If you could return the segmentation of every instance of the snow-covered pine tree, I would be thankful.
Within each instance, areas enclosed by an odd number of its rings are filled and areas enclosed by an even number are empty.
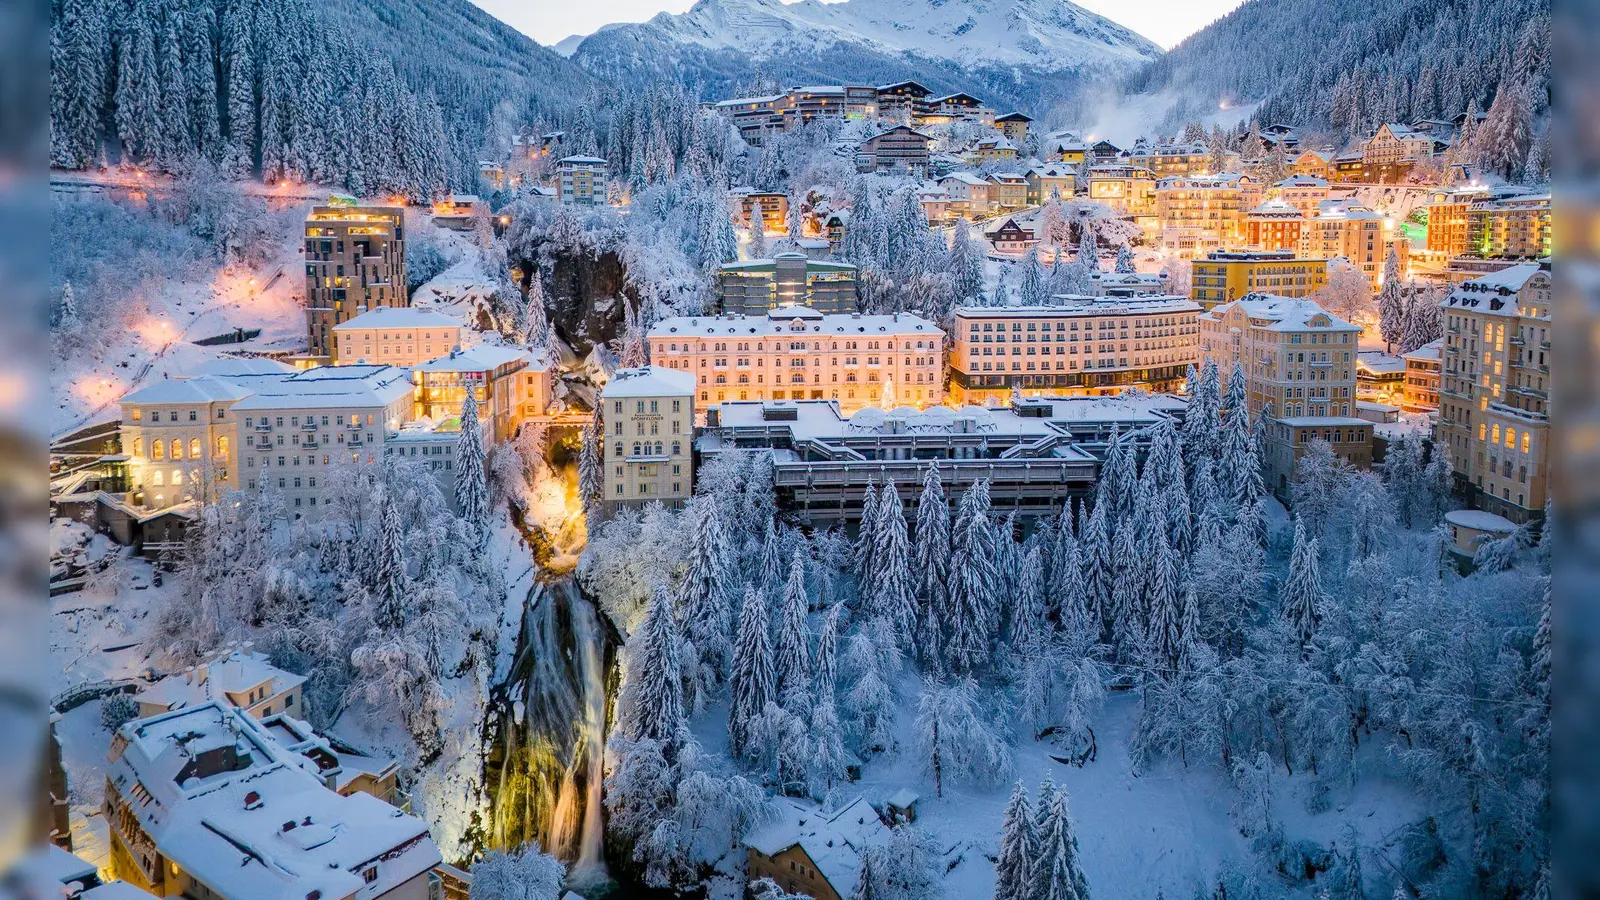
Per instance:
[[[845,748],[843,730],[840,724],[836,685],[835,664],[839,609],[836,605],[825,617],[823,630],[819,640],[815,667],[816,681],[808,737],[811,748],[808,763],[808,778],[814,795],[828,797],[836,784],[844,780],[850,756]]]
[[[774,661],[769,635],[769,614],[762,593],[747,585],[739,619],[738,635],[733,651],[730,679],[729,748],[732,755],[738,758],[745,753],[752,723],[761,715],[767,704],[776,700]]]
[[[1045,614],[1046,579],[1043,560],[1044,554],[1040,547],[1034,546],[1023,554],[1016,592],[1012,597],[1014,605],[1011,616],[1010,644],[1015,652],[1026,654],[1032,652],[1048,639],[1050,624]]]
[[[114,123],[119,137],[131,157],[155,162],[162,149],[160,111],[162,90],[157,69],[156,0],[134,0],[129,15],[120,23],[121,37],[113,100],[115,105]]]
[[[811,687],[810,669],[812,656],[806,633],[805,622],[809,605],[805,584],[804,561],[800,551],[796,549],[783,591],[776,635],[775,662],[775,684],[782,705],[793,715],[809,717]]]
[[[455,497],[460,516],[477,542],[476,547],[481,550],[488,541],[490,516],[486,461],[475,390],[469,386],[465,391],[460,413],[456,453]]]
[[[1114,272],[1118,274],[1131,274],[1136,272],[1134,258],[1130,246],[1125,243],[1119,246],[1114,266]]]
[[[633,640],[639,642],[638,654],[634,655],[630,640],[629,684],[624,688],[630,695],[621,704],[626,712],[622,726],[625,736],[632,740],[653,740],[675,749],[687,733],[678,645],[679,635],[670,599],[664,587],[657,587],[644,622]]]
[[[108,77],[108,58],[102,41],[113,28],[106,20],[106,11],[102,0],[62,0],[51,27],[51,137],[50,160],[53,166],[76,169],[88,167],[95,159],[100,143],[100,106],[105,96]]]
[[[858,575],[861,591],[860,601],[866,602],[869,591],[868,579],[874,570],[872,557],[878,547],[877,523],[880,512],[875,477],[869,476],[862,503],[862,516],[858,528],[857,538],[851,555],[851,567]]]
[[[600,411],[598,407],[582,430],[578,469],[580,498],[582,502],[589,533],[596,534],[605,516],[603,445],[603,426]]]
[[[1087,880],[1082,870],[1079,850],[1065,789],[1057,789],[1052,793],[1046,827],[1039,834],[1038,845],[1037,890],[1033,896],[1039,900],[1089,900],[1090,896]]]
[[[1146,567],[1139,543],[1139,528],[1133,515],[1129,513],[1118,526],[1113,541],[1114,566],[1110,600],[1112,638],[1120,659],[1130,661],[1138,658],[1141,643],[1145,635],[1148,610],[1144,603]]]
[[[1386,256],[1377,306],[1378,321],[1380,335],[1389,349],[1400,342],[1403,335],[1405,313],[1404,304],[1406,287],[1400,276],[1400,264],[1396,249],[1392,245]]]
[[[1034,812],[1029,804],[1024,786],[1019,780],[1015,785],[1003,815],[1002,830],[995,866],[996,874],[995,900],[1033,900],[1036,878],[1032,867],[1037,855],[1036,839],[1034,833]]]
[[[701,655],[694,663],[708,670],[713,678],[720,678],[726,672],[727,648],[730,636],[732,600],[739,576],[736,555],[718,503],[696,503],[698,508],[693,515],[693,531],[686,570],[678,588],[676,603],[684,634]]]
[[[951,277],[953,294],[956,303],[970,305],[979,303],[983,296],[985,283],[984,266],[984,254],[972,236],[970,225],[965,218],[957,220],[946,264],[946,270]]]
[[[374,625],[381,630],[395,631],[404,626],[407,616],[409,597],[406,566],[403,550],[404,537],[398,508],[393,498],[386,495],[382,505],[374,582],[376,587]],[[264,487],[268,479],[261,479]]]
[[[893,479],[887,481],[879,495],[876,528],[877,548],[871,556],[873,572],[866,582],[871,593],[865,605],[871,614],[889,625],[899,637],[900,646],[910,649],[916,632],[916,610],[915,587],[910,570],[911,554],[903,506]]]
[[[752,201],[749,229],[750,239],[747,250],[750,259],[760,259],[768,257],[768,244],[764,224],[764,211],[760,199]]]
[[[950,518],[936,460],[924,470],[922,489],[918,502],[914,552],[919,602],[916,648],[918,657],[926,665],[935,665],[942,657],[943,622],[941,613],[947,606],[947,578],[950,546],[949,541]]]
[[[1308,536],[1304,523],[1297,518],[1289,571],[1281,592],[1280,603],[1282,616],[1291,629],[1303,653],[1308,648],[1315,635],[1327,604],[1327,596],[1321,581],[1317,539]]]
[[[779,589],[787,571],[783,563],[781,543],[775,521],[769,518],[766,524],[760,553],[756,560],[757,568],[754,573],[754,582],[763,591],[775,591]]]
[[[1048,298],[1048,281],[1039,260],[1036,246],[1030,246],[1019,264],[1021,272],[1018,288],[1020,303],[1025,306],[1042,306]]]
[[[553,353],[552,339],[554,335],[546,306],[546,299],[540,274],[536,272],[529,279],[528,290],[522,306],[522,322],[518,330],[522,340],[537,348],[545,349]]]
[[[1113,613],[1113,586],[1115,579],[1115,558],[1109,520],[1113,503],[1102,500],[1096,502],[1085,525],[1082,543],[1082,568],[1086,602],[1093,632],[1098,638],[1110,624]]]
[[[1012,764],[1010,751],[1000,733],[985,717],[978,699],[976,685],[971,678],[963,678],[951,683],[924,682],[918,701],[915,729],[918,755],[934,781],[937,796],[941,796],[945,780],[989,785],[1010,773]]]
[[[885,671],[883,650],[877,637],[866,627],[858,627],[847,640],[841,666],[845,674],[843,708],[853,744],[860,753],[867,754],[894,746],[893,724],[896,702],[889,675]]]
[[[996,606],[1000,575],[996,567],[994,529],[989,520],[986,485],[980,482],[975,484],[963,495],[952,535],[948,607],[944,617],[947,630],[946,663],[953,672],[969,672],[982,667],[991,656],[996,622],[993,615]]]
[[[1181,621],[1180,594],[1186,589],[1178,584],[1179,577],[1176,555],[1168,543],[1164,531],[1157,528],[1148,544],[1149,564],[1146,580],[1146,591],[1149,614],[1144,640],[1147,656],[1146,663],[1169,671],[1176,668],[1181,649]]]

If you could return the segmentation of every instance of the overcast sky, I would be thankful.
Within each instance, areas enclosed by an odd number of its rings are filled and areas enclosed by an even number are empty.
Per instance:
[[[473,0],[477,5],[543,44],[551,45],[572,34],[588,34],[609,23],[644,21],[663,11],[678,13],[692,7],[693,0],[520,0]],[[1079,5],[1132,29],[1164,47],[1169,48],[1240,4],[1243,0],[1075,0]]]

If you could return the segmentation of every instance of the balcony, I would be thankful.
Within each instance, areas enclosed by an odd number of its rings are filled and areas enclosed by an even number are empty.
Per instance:
[[[303,432],[313,432],[317,430],[318,426],[316,422],[305,422],[300,427]]]
[[[261,433],[266,433],[272,431],[272,425],[269,423],[264,421],[254,426],[254,430]]]

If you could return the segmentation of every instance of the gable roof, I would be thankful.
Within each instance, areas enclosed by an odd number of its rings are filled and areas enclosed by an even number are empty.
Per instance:
[[[788,798],[774,801],[775,819],[746,836],[744,844],[771,858],[795,846],[800,847],[839,895],[847,897],[854,892],[864,849],[888,842],[891,833],[873,808],[861,796],[833,812],[826,812],[812,805]]]
[[[1032,117],[1020,112],[1013,112],[1000,116],[996,116],[995,123],[1008,122],[1019,122],[1026,123],[1035,121]]]

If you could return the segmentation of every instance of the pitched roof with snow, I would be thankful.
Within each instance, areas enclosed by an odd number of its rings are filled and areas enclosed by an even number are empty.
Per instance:
[[[254,394],[235,405],[235,411],[355,407],[356,408],[384,408],[412,394],[412,383],[409,369],[385,365],[356,364],[352,365],[323,366],[299,372],[292,376],[263,386]]]
[[[215,700],[228,701],[228,694],[241,694],[265,685],[268,691],[263,697],[274,697],[301,685],[307,680],[305,676],[285,671],[272,665],[266,655],[245,649],[230,651],[210,662],[198,666],[187,672],[168,676],[140,691],[136,698],[141,702],[160,705],[171,710]]]
[[[1233,301],[1217,306],[1201,315],[1202,320],[1219,320],[1235,308],[1242,310],[1254,327],[1269,331],[1302,331],[1314,328],[1331,331],[1360,333],[1361,328],[1326,311],[1314,301],[1307,298],[1291,298],[1262,293],[1252,293]]]
[[[378,896],[426,872],[443,860],[423,821],[360,792],[347,797],[327,788],[311,770],[315,764],[283,748],[257,721],[230,704],[211,702],[125,724],[113,743],[108,779],[161,853],[216,894],[234,900],[304,900],[309,896],[342,897],[365,891],[367,896]],[[375,867],[375,880],[367,883],[363,873]]]
[[[603,389],[601,396],[606,399],[644,397],[692,396],[695,388],[695,375],[690,372],[655,366],[646,366],[638,368],[620,369],[614,373]]]
[[[745,840],[746,845],[769,857],[799,844],[839,896],[849,896],[854,892],[861,862],[861,854],[869,847],[886,843],[891,834],[874,809],[863,798],[859,797],[837,810],[828,813],[810,804],[787,798],[772,802],[778,814],[775,820],[751,833]]]
[[[228,379],[209,375],[188,378],[164,378],[141,387],[124,395],[118,402],[124,406],[138,406],[156,404],[193,404],[240,401],[252,394],[250,389],[239,385]]]
[[[463,327],[459,320],[436,310],[420,307],[376,307],[334,326],[334,332],[376,328],[417,328],[426,327],[459,328]]]
[[[489,372],[520,360],[530,365],[535,365],[536,356],[525,349],[485,344],[480,344],[469,348],[453,351],[446,355],[412,366],[412,371],[429,372]]]
[[[1542,274],[1548,279],[1547,264],[1530,262],[1515,265],[1462,282],[1454,287],[1441,303],[1444,308],[1514,317],[1520,314],[1518,304],[1513,300],[1533,278]]]

